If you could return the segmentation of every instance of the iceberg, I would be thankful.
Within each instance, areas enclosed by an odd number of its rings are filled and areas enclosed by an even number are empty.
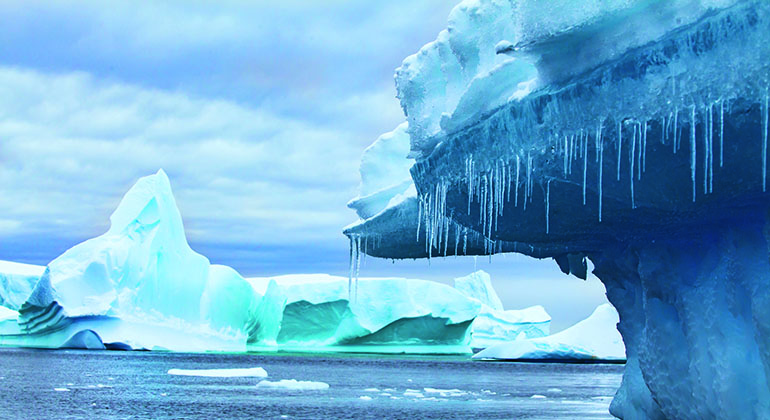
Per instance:
[[[619,320],[618,312],[609,304],[603,304],[596,308],[594,312],[586,319],[558,333],[538,338],[513,340],[492,346],[474,355],[473,359],[488,360],[584,360],[607,361],[626,361],[625,348],[621,336],[616,327]]]
[[[534,338],[547,336],[550,332],[550,317],[543,307],[538,305],[520,310],[504,310],[500,299],[491,284],[491,278],[486,272],[480,270],[467,276],[454,279],[454,288],[469,297],[478,301],[482,304],[481,310],[474,320],[471,326],[471,348],[476,351],[515,339]]]
[[[119,349],[152,349],[176,351],[233,351],[262,350],[387,352],[410,353],[467,353],[496,339],[495,333],[506,337],[520,333],[547,332],[548,316],[540,312],[505,312],[485,272],[455,281],[458,289],[437,282],[396,278],[361,279],[351,295],[348,278],[317,274],[245,279],[231,267],[213,264],[189,247],[167,175],[162,170],[140,179],[126,194],[111,217],[111,227],[105,234],[76,245],[44,267],[10,263],[0,263],[0,304],[0,345],[45,348]],[[390,181],[361,191],[389,189]],[[384,136],[380,141],[386,143],[396,137]],[[379,171],[388,174],[390,165]],[[390,146],[372,150],[389,150]]]
[[[481,309],[481,303],[464,295],[450,286],[431,281],[399,278],[361,278],[352,296],[349,292],[349,278],[316,274],[312,275],[291,275],[268,278],[248,278],[256,292],[265,295],[255,311],[257,315],[249,327],[249,350],[340,351],[396,353],[469,353],[469,328]]]
[[[111,228],[103,235],[78,244],[54,260],[43,271],[27,266],[26,277],[15,275],[21,270],[16,266],[3,264],[3,279],[12,279],[0,289],[7,308],[19,310],[16,319],[6,318],[0,322],[0,345],[52,348],[158,349],[182,351],[244,351],[246,322],[260,297],[238,273],[228,267],[210,265],[208,259],[189,248],[167,175],[161,170],[156,174],[142,178],[128,191],[111,217]],[[19,306],[17,296],[26,296]]]
[[[549,333],[550,317],[541,306],[518,310],[504,310],[487,273],[480,271],[456,280],[454,288],[444,284],[425,280],[394,278],[359,278],[353,291],[349,289],[349,278],[319,274],[284,276],[248,279],[257,294],[264,296],[254,313],[254,318],[249,324],[249,351],[311,351],[402,353],[466,353],[519,337],[533,338],[545,336]]]
[[[513,251],[539,258],[553,258],[564,272],[585,278],[588,258],[617,311],[628,361],[622,384],[611,405],[611,412],[621,418],[768,418],[770,399],[770,274],[768,227],[767,157],[770,128],[770,3],[758,0],[588,1],[554,1],[465,0],[452,11],[448,28],[395,71],[397,90],[408,124],[412,176],[418,196],[346,228],[355,262],[358,252],[382,258],[426,258],[448,255],[487,255]],[[508,60],[523,61],[510,69],[504,86],[482,82]],[[466,237],[480,246],[463,247]]]

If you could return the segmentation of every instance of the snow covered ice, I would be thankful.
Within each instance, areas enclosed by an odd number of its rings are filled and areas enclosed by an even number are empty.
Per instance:
[[[396,88],[408,122],[410,169],[418,196],[391,206],[345,229],[353,244],[366,243],[368,247],[351,247],[354,257],[360,252],[383,258],[414,258],[518,252],[538,258],[553,257],[563,271],[585,279],[589,258],[620,316],[619,330],[625,343],[628,361],[623,381],[610,410],[622,418],[770,418],[770,265],[768,261],[768,230],[767,157],[770,122],[770,3],[756,0],[592,1],[519,1],[465,0],[452,11],[447,29],[396,70]]]
[[[129,190],[111,217],[111,227],[105,234],[75,246],[44,267],[0,262],[0,345],[51,348],[118,349],[157,349],[177,351],[242,351],[251,350],[338,351],[416,353],[464,353],[522,333],[529,337],[547,334],[550,317],[540,308],[504,312],[487,274],[480,272],[456,281],[457,288],[425,280],[394,278],[360,279],[354,300],[349,293],[349,278],[317,274],[245,279],[231,267],[210,264],[207,258],[193,251],[188,245],[167,175],[162,171],[141,179]]]
[[[602,304],[588,318],[559,333],[538,338],[513,340],[492,346],[474,355],[474,359],[488,360],[492,359],[519,360],[523,359],[532,360],[590,360],[621,361],[626,359],[624,346],[622,338],[616,328],[618,321],[618,314],[610,304]]]

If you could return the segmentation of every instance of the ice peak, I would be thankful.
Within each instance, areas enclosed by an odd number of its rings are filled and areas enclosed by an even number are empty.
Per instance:
[[[120,234],[143,233],[156,227],[165,232],[172,240],[186,242],[181,216],[173,195],[169,178],[163,169],[159,169],[155,174],[140,178],[125,195],[116,209],[110,217],[111,223],[109,234]]]

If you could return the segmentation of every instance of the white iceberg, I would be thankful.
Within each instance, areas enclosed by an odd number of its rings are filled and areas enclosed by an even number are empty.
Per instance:
[[[501,343],[488,348],[474,355],[473,359],[488,360],[584,360],[607,361],[622,361],[626,359],[624,343],[616,326],[619,320],[617,311],[609,304],[603,304],[596,308],[590,316],[567,329],[549,336],[530,339],[522,339]]]
[[[471,348],[475,350],[484,349],[497,344],[520,338],[534,338],[547,336],[550,331],[550,317],[543,307],[538,305],[520,310],[504,310],[500,299],[492,286],[489,274],[480,270],[469,275],[454,280],[454,287],[465,295],[482,303],[481,310],[474,320],[471,327]]]

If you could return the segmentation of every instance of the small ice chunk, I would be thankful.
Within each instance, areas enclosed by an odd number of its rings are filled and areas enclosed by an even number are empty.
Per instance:
[[[61,388],[54,388],[54,391],[59,392],[68,392],[71,390],[67,388],[63,388],[63,387]]]
[[[442,396],[458,396],[467,395],[467,392],[463,391],[459,389],[444,389],[428,388],[424,388],[424,392],[430,394],[439,394]]]
[[[359,399],[367,401],[371,400],[373,399],[369,396],[360,396]]]
[[[294,379],[283,379],[285,380],[275,381],[262,380],[257,384],[257,388],[264,389],[287,390],[295,390],[299,391],[312,390],[325,390],[329,388],[328,384],[323,382],[305,381],[298,381]]]
[[[408,397],[420,398],[424,398],[424,394],[418,390],[407,389],[403,394],[403,396]]]
[[[550,388],[546,391],[550,393],[561,393],[562,391],[561,389],[557,388]]]
[[[168,374],[172,375],[185,376],[214,377],[259,377],[263,378],[268,376],[267,372],[261,368],[257,367],[255,368],[246,368],[224,369],[200,369],[196,370],[180,369],[172,369],[168,370]]]
[[[536,394],[529,397],[532,399],[546,399],[547,397],[543,395]]]

